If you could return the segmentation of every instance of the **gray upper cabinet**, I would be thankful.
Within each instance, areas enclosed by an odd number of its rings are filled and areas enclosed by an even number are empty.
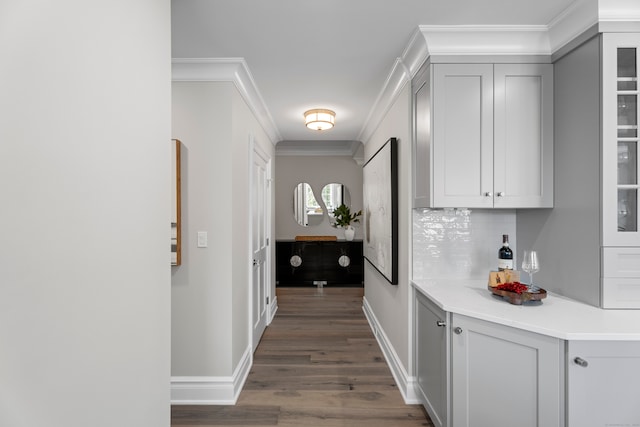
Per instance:
[[[551,64],[434,64],[426,63],[413,80],[414,207],[527,208],[553,207],[553,69]]]

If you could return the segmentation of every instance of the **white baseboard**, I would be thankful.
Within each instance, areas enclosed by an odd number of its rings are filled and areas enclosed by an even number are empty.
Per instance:
[[[274,295],[272,301],[269,306],[269,316],[267,320],[267,324],[271,324],[271,323],[275,316],[278,309],[278,304],[277,297],[278,296]]]
[[[363,310],[366,317],[387,362],[400,392],[406,404],[420,404],[421,400],[415,391],[415,377],[409,377],[394,348],[384,331],[381,327],[366,298],[363,298]]]
[[[250,347],[248,347],[242,357],[240,362],[237,367],[232,376],[224,377],[211,377],[181,376],[171,377],[171,404],[176,405],[231,405],[235,404],[249,373],[252,363],[252,352]]]

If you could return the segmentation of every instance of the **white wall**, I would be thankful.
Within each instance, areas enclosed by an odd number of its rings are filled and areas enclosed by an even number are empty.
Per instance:
[[[250,346],[249,325],[250,246],[249,235],[249,178],[250,136],[268,154],[273,156],[274,147],[232,82],[173,82],[172,135],[183,143],[182,222],[182,266],[172,267],[172,376],[189,377],[228,377],[232,375]],[[208,248],[197,248],[197,231],[206,231],[208,235]]]
[[[371,158],[390,137],[398,138],[398,184],[399,190],[398,199],[399,205],[398,229],[399,247],[398,255],[399,281],[397,286],[391,284],[367,262],[365,262],[365,297],[383,330],[397,354],[398,360],[406,370],[409,365],[409,333],[410,329],[409,302],[410,241],[412,220],[411,213],[411,161],[410,102],[411,96],[410,87],[407,83],[380,124],[365,145],[365,161]]]
[[[331,227],[326,212],[323,221],[320,225],[303,227],[295,221],[293,211],[293,198],[294,190],[299,183],[304,182],[310,184],[319,202],[322,188],[328,183],[340,183],[345,185],[350,193],[352,213],[362,209],[362,167],[358,165],[352,157],[346,156],[276,156],[275,169],[276,239],[293,239],[297,235],[335,235],[340,239],[344,239],[343,230]],[[362,229],[359,222],[355,224],[356,233],[355,238],[362,239]]]
[[[153,0],[65,1],[60,2],[7,0],[0,3],[0,136],[0,221],[4,226],[0,248],[0,425],[13,427],[52,426],[169,426],[170,276],[170,2]]]
[[[230,283],[232,279],[231,261],[232,217],[229,213],[232,195],[231,127],[232,112],[230,106],[233,87],[232,83],[188,82],[173,82],[172,87],[172,136],[182,142],[182,189],[182,266],[172,267],[172,376],[214,376],[229,375],[232,370],[231,352],[219,350],[230,347],[232,340],[229,320],[232,312]],[[208,248],[197,248],[197,231],[208,232]]]

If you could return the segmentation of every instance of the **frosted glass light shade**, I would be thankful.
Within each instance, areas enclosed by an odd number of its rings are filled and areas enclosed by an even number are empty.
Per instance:
[[[305,112],[304,114],[305,120],[305,124],[309,129],[318,131],[331,129],[335,123],[335,112],[331,110],[325,109],[313,109]]]

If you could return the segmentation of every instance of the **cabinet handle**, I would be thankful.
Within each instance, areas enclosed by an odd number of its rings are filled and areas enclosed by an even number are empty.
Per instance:
[[[579,357],[575,357],[573,362],[580,366],[585,368],[588,366],[588,362],[585,360]]]
[[[502,197],[504,196],[504,192],[498,192],[497,195],[497,197]]]
[[[454,330],[455,333],[459,335],[463,332],[463,329],[460,327],[456,327]]]
[[[493,195],[493,193],[491,192],[485,192],[485,197],[492,197]]]
[[[438,327],[442,327],[446,326],[446,323],[444,321],[438,320],[436,323],[436,324]]]

